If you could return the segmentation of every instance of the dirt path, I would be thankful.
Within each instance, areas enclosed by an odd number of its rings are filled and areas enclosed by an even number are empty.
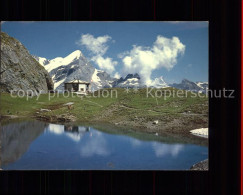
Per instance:
[[[118,106],[132,110],[136,110],[147,111],[156,113],[160,113],[162,112],[151,110],[147,110],[135,108],[126,106],[122,104]]]
[[[92,103],[101,107],[103,107],[103,106],[95,102],[94,102],[87,100],[83,100],[82,98],[82,101],[84,101]]]

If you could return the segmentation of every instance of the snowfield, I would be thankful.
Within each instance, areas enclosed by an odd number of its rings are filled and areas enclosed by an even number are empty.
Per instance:
[[[201,128],[199,129],[191,130],[190,132],[195,135],[198,136],[199,136],[203,137],[208,138],[208,128]]]

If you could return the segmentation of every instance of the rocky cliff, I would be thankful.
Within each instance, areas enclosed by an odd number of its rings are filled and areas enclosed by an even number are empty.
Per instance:
[[[28,51],[19,41],[3,32],[1,32],[1,80],[0,85],[1,83],[0,92],[9,92],[12,90],[17,91],[21,90],[25,91],[30,90],[38,92],[42,92],[44,93],[49,90],[53,90],[53,82],[51,78],[45,68],[38,63],[32,56]]]

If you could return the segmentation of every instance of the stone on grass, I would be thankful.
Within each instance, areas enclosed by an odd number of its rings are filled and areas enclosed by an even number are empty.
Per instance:
[[[43,112],[50,112],[52,110],[48,109],[42,109],[41,107],[40,111]]]
[[[153,121],[153,124],[158,124],[158,120],[154,120],[156,121]]]

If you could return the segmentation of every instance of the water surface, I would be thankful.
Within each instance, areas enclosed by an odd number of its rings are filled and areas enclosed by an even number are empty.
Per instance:
[[[200,161],[208,158],[208,147],[188,143],[184,143],[179,140],[173,141],[169,138],[163,139],[158,136],[142,133],[130,132],[129,134],[116,130],[102,131],[97,128],[79,125],[81,126],[51,124],[38,121],[24,121],[3,126],[1,134],[1,144],[2,148],[1,157],[1,166],[3,170],[183,170],[188,169],[194,164]]]

